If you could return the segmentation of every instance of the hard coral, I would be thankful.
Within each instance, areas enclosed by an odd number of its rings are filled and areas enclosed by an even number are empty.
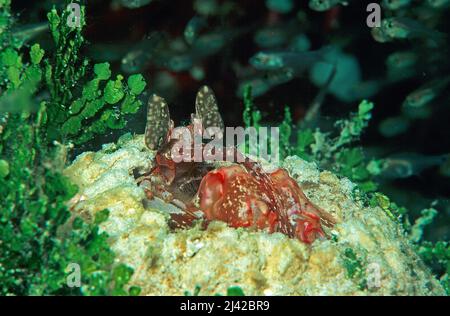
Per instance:
[[[135,185],[134,170],[147,170],[156,152],[147,149],[142,135],[121,140],[117,145],[106,146],[100,151],[83,153],[64,173],[81,188],[79,193],[83,198],[73,206],[74,212],[93,216],[106,208],[111,211],[107,221],[101,224],[101,229],[111,236],[108,242],[120,262],[131,266],[135,271],[128,285],[142,287],[141,295],[183,295],[184,291],[200,286],[202,295],[212,295],[225,292],[231,286],[239,285],[247,295],[444,295],[444,290],[420,259],[397,222],[391,220],[384,210],[379,207],[365,207],[352,197],[353,184],[348,179],[340,179],[330,172],[319,172],[315,165],[294,156],[287,159],[281,165],[295,180],[311,200],[333,214],[339,220],[331,232],[334,238],[315,242],[310,246],[279,233],[268,234],[263,231],[231,227],[220,221],[211,222],[205,230],[198,226],[183,229],[171,230],[169,217],[173,212],[182,211],[156,198],[143,204],[144,189]],[[379,288],[368,281],[374,278],[372,271],[378,265],[380,274]],[[349,247],[354,256],[348,257]]]

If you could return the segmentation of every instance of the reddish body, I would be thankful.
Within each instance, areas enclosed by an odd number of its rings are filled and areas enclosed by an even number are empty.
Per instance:
[[[164,193],[165,200],[172,202],[186,212],[182,215],[177,214],[172,216],[173,227],[187,227],[198,218],[194,214],[198,211],[202,212],[207,222],[217,220],[225,222],[232,227],[251,227],[271,233],[280,232],[290,237],[297,238],[303,242],[310,243],[319,237],[326,237],[321,224],[332,226],[334,222],[333,218],[324,211],[309,201],[295,180],[290,177],[285,169],[279,169],[271,173],[265,173],[257,164],[249,162],[222,167],[208,172],[202,177],[198,190],[193,197],[176,192],[180,185],[172,186],[180,176],[186,174],[186,170],[194,166],[189,163],[181,163],[177,164],[158,154],[155,159],[156,166],[151,173],[152,177],[160,178],[162,185],[158,187],[157,192]],[[184,178],[181,182],[190,180]]]
[[[171,128],[165,136],[164,145],[158,151],[155,158],[155,166],[145,179],[150,181],[150,187],[147,191],[149,199],[155,195],[183,209],[183,214],[172,214],[172,226],[177,228],[191,225],[201,214],[206,223],[216,220],[225,222],[232,227],[247,227],[266,231],[270,233],[279,232],[293,238],[297,238],[305,243],[312,243],[317,237],[326,237],[322,224],[332,227],[334,223],[333,217],[309,201],[296,181],[290,177],[287,171],[283,169],[279,169],[271,173],[264,172],[258,164],[247,159],[242,163],[237,163],[215,169],[211,163],[184,162],[176,163],[172,160],[170,154],[172,146],[170,140]],[[193,133],[194,129],[191,125],[189,130]],[[236,156],[240,154],[236,150]]]
[[[326,237],[320,221],[329,224],[333,223],[331,217],[326,215],[324,211],[312,204],[306,197],[295,180],[293,180],[283,168],[271,173],[265,173],[255,164],[245,164],[223,167],[208,173],[202,180],[198,193],[200,204],[200,210],[204,213],[207,220],[218,220],[223,221],[234,227],[252,227],[263,230],[267,230],[269,233],[280,232],[290,237],[294,237],[306,243],[311,243],[318,237]]]

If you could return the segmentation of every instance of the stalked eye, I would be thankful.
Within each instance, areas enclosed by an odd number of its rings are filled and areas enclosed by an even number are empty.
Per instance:
[[[196,117],[201,119],[203,127],[205,130],[210,127],[216,127],[223,131],[224,129],[224,124],[221,116],[219,110],[217,103],[216,98],[212,90],[208,86],[203,86],[197,93],[195,108],[196,108]]]
[[[145,142],[148,148],[152,150],[157,150],[161,148],[167,140],[167,136],[169,132],[171,126],[171,122],[170,117],[168,106],[165,100],[157,95],[154,95],[150,97],[148,104],[147,121],[145,135]]]

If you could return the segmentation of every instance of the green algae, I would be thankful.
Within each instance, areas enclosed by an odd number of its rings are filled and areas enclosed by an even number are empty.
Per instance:
[[[50,28],[56,47],[55,60],[38,44],[34,44],[28,49],[12,39],[9,26],[0,34],[2,49],[0,56],[0,87],[4,92],[0,98],[1,112],[10,111],[9,104],[16,104],[21,106],[6,114],[7,122],[0,134],[0,193],[1,200],[0,231],[2,238],[0,245],[0,294],[5,295],[81,295],[128,294],[124,287],[133,271],[129,267],[114,264],[114,255],[107,243],[108,235],[98,231],[98,225],[108,218],[105,213],[93,223],[80,218],[72,218],[67,202],[76,195],[78,189],[61,173],[67,158],[68,147],[56,141],[63,141],[62,136],[54,131],[60,129],[75,134],[72,129],[65,127],[63,122],[72,119],[71,113],[63,108],[75,97],[72,88],[84,79],[87,62],[78,58],[83,39],[79,30],[70,30],[61,21],[65,13],[60,16],[54,8],[48,15]],[[68,286],[66,267],[75,262],[81,267],[81,288]],[[137,77],[130,81],[131,96],[142,92],[143,81]],[[51,98],[36,104],[33,97],[38,90],[50,91]],[[0,14],[5,17],[10,17],[10,1],[1,1]],[[72,114],[78,112],[86,114],[90,108],[79,104],[72,107]],[[96,94],[88,84],[84,95]],[[105,77],[105,66],[95,69]],[[129,290],[136,295],[137,287]],[[74,59],[74,63],[68,66],[68,61]],[[13,23],[11,18],[4,23]]]

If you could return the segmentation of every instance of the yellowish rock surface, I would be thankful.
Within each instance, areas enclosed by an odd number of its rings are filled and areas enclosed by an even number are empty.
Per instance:
[[[106,208],[110,210],[109,219],[100,226],[109,234],[111,247],[116,254],[116,260],[132,267],[135,271],[130,284],[141,287],[143,295],[183,295],[186,290],[192,292],[196,286],[201,286],[200,295],[224,294],[230,286],[240,286],[247,295],[443,295],[444,291],[438,282],[419,258],[398,223],[391,220],[381,208],[368,208],[352,198],[354,186],[348,179],[340,179],[330,172],[319,172],[315,165],[294,157],[287,158],[283,165],[300,184],[309,198],[317,205],[333,214],[340,222],[328,233],[332,238],[328,240],[317,240],[311,245],[307,245],[278,233],[272,234],[244,229],[233,229],[220,222],[214,222],[205,230],[195,227],[185,230],[171,231],[168,226],[167,204],[147,203],[143,189],[137,186],[134,174],[147,170],[151,167],[154,153],[145,148],[142,136],[124,137],[116,144],[105,145],[102,151],[82,153],[65,172],[80,188],[79,194],[71,201],[74,212],[89,220],[98,212]]]

